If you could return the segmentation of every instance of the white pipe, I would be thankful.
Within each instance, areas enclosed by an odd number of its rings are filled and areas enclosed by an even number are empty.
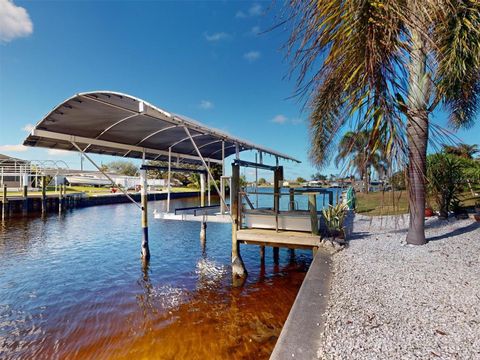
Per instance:
[[[210,182],[210,177],[207,177],[207,185],[208,201],[208,206],[211,206],[211,192],[210,187],[211,189]],[[208,167],[210,170],[210,161],[208,158]]]
[[[171,148],[170,146],[168,153],[168,165],[167,188],[167,213],[171,212],[170,211],[170,190],[171,184],[170,186],[171,178]]]

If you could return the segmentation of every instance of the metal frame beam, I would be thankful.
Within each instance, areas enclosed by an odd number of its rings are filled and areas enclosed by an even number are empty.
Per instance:
[[[114,142],[77,136],[53,132],[44,130],[35,129],[31,131],[31,135],[55,140],[59,140],[69,142],[82,143],[90,145],[104,146],[112,149],[133,151],[141,153],[145,152],[146,153],[162,156],[168,156],[168,151],[148,148]],[[198,156],[188,155],[172,152],[172,155],[182,158],[197,161],[201,160]],[[222,160],[207,158],[212,162],[221,164]]]

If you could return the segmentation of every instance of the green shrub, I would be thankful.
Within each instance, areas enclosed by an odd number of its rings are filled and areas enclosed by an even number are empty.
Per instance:
[[[329,207],[322,210],[322,213],[330,236],[336,237],[337,236],[344,237],[345,234],[343,225],[345,218],[347,214],[348,206],[342,203],[337,203],[335,206],[329,205]]]
[[[464,181],[464,176],[463,167],[457,156],[443,153],[438,153],[427,156],[427,187],[428,193],[435,202],[440,213],[440,217],[448,218],[448,212],[453,209],[454,204],[458,204],[458,198],[462,189]]]

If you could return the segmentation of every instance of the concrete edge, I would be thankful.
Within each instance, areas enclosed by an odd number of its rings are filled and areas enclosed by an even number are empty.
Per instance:
[[[317,358],[317,352],[320,347],[320,338],[324,328],[325,318],[324,314],[326,310],[331,277],[332,260],[330,254],[320,248],[313,260],[302,284],[270,358],[271,360],[296,359],[313,359]]]

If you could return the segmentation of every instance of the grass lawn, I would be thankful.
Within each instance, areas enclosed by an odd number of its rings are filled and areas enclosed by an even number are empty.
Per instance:
[[[366,215],[388,215],[403,214],[408,212],[408,197],[406,191],[397,191],[393,192],[371,192],[367,194],[358,192],[356,194],[357,201],[356,206],[356,212]]]
[[[371,192],[367,194],[356,192],[357,201],[357,212],[366,215],[391,215],[408,213],[408,198],[407,191],[398,191],[394,192]],[[461,205],[467,207],[473,207],[476,201],[480,201],[480,197],[472,196],[470,189],[462,193],[459,197],[461,201]],[[475,187],[473,192],[480,193],[480,188]],[[430,204],[436,204],[432,200]],[[433,206],[434,210],[437,210],[434,205]]]

